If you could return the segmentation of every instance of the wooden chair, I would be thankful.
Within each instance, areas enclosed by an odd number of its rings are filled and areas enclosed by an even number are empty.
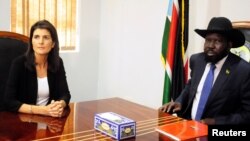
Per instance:
[[[4,109],[3,98],[4,100],[4,91],[6,82],[9,74],[9,70],[12,62],[14,58],[25,53],[28,47],[29,38],[26,36],[16,33],[5,31],[0,31],[0,111],[3,111]]]
[[[234,21],[236,22],[232,22],[234,28],[239,29],[244,34],[246,41],[245,40],[245,45],[241,47],[236,48],[232,48],[231,51],[233,53],[239,56],[248,62],[250,62],[250,21]]]

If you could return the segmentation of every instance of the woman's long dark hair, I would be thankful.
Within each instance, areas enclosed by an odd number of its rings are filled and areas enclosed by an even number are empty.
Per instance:
[[[51,72],[56,72],[59,68],[60,63],[59,50],[59,43],[58,36],[57,32],[55,28],[49,21],[45,20],[41,20],[32,25],[32,26],[30,30],[29,43],[28,49],[26,53],[26,59],[27,57],[26,66],[29,70],[34,71],[35,69],[35,65],[36,65],[34,52],[32,42],[32,38],[35,30],[38,29],[45,29],[49,31],[51,35],[52,39],[53,43],[54,41],[54,46],[51,50],[48,55],[47,62],[48,60],[48,70],[53,71]]]

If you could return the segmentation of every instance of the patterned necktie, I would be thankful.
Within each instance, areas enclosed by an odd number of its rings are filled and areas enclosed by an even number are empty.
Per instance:
[[[214,75],[214,69],[217,67],[213,64],[211,64],[210,67],[210,69],[205,80],[202,90],[198,106],[196,115],[195,120],[200,120],[201,116],[202,116],[203,112],[205,106],[209,95],[211,91],[213,85]]]

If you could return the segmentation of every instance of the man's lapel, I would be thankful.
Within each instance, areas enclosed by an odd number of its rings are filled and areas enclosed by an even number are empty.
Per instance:
[[[226,82],[229,77],[231,74],[232,67],[232,63],[234,63],[234,61],[232,59],[232,55],[229,54],[228,57],[223,65],[215,82],[212,89],[207,101],[205,108],[206,110],[207,105],[209,105],[218,94],[223,94],[222,90],[223,90],[227,83]]]

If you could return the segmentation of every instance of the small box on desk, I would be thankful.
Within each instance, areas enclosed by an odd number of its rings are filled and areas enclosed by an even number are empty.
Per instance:
[[[136,136],[136,125],[135,121],[120,115],[112,112],[106,112],[104,113],[100,113],[95,115],[94,120],[94,128],[99,131],[118,140],[120,140]]]

